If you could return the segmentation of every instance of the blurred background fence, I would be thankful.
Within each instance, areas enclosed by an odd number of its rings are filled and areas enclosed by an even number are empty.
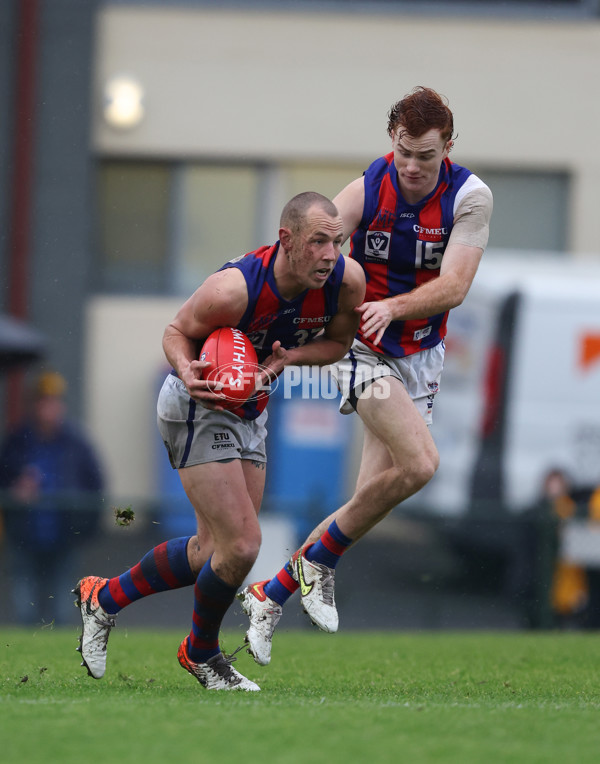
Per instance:
[[[574,536],[589,532],[591,520],[583,515],[571,524],[561,524],[550,504],[543,502],[533,511],[511,518],[497,506],[480,506],[460,519],[439,517],[426,511],[413,512],[397,510],[359,543],[338,567],[336,597],[344,629],[499,629],[598,628],[600,556]],[[164,507],[135,502],[135,519],[129,527],[117,524],[114,507],[106,507],[100,517],[87,518],[81,525],[97,529],[86,538],[70,537],[79,554],[75,559],[64,557],[62,589],[46,588],[35,601],[26,602],[30,615],[25,622],[34,625],[77,624],[79,619],[70,590],[82,575],[116,576],[140,560],[149,549],[173,535],[164,526]],[[189,628],[191,589],[152,596],[129,607],[120,620],[125,627]],[[262,515],[263,544],[258,561],[248,580],[260,580],[275,573],[300,541],[291,516],[271,510],[267,504]],[[2,539],[0,622],[7,625],[21,621],[11,601],[10,540]],[[557,572],[564,561],[581,568],[586,588],[572,590],[573,607],[565,609],[557,600]],[[310,627],[298,603],[286,609],[282,624],[289,628]],[[227,617],[228,626],[244,627],[244,617],[236,606]],[[188,518],[187,528],[182,521],[177,529],[183,535],[194,530]],[[4,521],[10,521],[9,512],[4,511]]]

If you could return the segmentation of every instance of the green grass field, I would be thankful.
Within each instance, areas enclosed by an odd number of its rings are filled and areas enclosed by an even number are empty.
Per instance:
[[[242,651],[235,666],[262,686],[262,693],[208,692],[177,665],[176,652],[182,633],[117,629],[111,634],[107,675],[99,682],[88,677],[76,650],[78,631],[71,629],[0,629],[0,760],[3,764],[136,762],[212,763],[228,762],[293,763],[379,762],[489,764],[499,762],[596,764],[600,759],[600,645],[596,634],[428,633],[354,633],[280,632],[275,637],[272,665],[261,669]],[[234,650],[239,635],[226,634],[225,649]]]

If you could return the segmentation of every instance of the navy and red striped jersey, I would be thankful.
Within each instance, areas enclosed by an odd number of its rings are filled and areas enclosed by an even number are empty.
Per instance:
[[[322,288],[306,290],[292,300],[286,300],[278,292],[273,270],[279,247],[279,242],[271,246],[265,246],[227,263],[219,270],[235,267],[241,271],[246,281],[248,293],[248,306],[237,327],[247,335],[255,349],[260,364],[271,354],[273,342],[279,340],[284,348],[289,349],[301,346],[310,341],[331,321],[338,311],[339,294],[343,279],[345,267],[344,256],[339,256],[333,271]],[[267,398],[265,393],[246,403],[234,412],[243,418],[255,419],[266,406]]]
[[[405,201],[399,189],[397,173],[392,152],[372,162],[364,176],[365,198],[362,220],[351,238],[350,257],[358,261],[364,269],[367,283],[365,301],[375,301],[405,293],[439,276],[442,257],[453,227],[456,195],[471,174],[469,170],[445,159],[441,166],[437,185],[433,191],[417,204],[411,205]],[[373,345],[374,334],[367,338],[359,331],[357,338],[375,352],[393,357],[403,357],[438,344],[445,336],[448,311],[425,319],[390,322],[378,346]]]

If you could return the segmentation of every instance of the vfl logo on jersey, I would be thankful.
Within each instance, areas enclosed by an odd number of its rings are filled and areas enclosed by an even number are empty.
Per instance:
[[[389,251],[391,235],[390,233],[382,231],[368,231],[366,239],[365,255],[370,258],[374,258],[378,261],[388,261],[389,257]]]

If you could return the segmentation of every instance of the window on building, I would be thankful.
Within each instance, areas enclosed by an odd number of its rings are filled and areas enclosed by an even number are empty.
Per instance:
[[[520,170],[477,169],[469,167],[491,187],[494,198],[494,208],[490,230],[489,251],[506,249],[533,250],[564,253],[568,246],[568,216],[569,178],[568,173]]]
[[[229,259],[276,240],[281,209],[287,200],[301,191],[316,190],[331,198],[366,168],[362,165],[329,165],[305,163],[278,165],[217,163],[182,163],[105,160],[98,169],[98,244],[96,289],[103,292],[161,294],[188,294],[209,275]]]
[[[266,242],[261,241],[259,209],[260,199],[260,170],[255,166],[223,165],[192,165],[180,167],[177,173],[177,199],[175,217],[178,223],[175,227],[173,239],[174,251],[171,278],[172,291],[183,293],[193,285],[197,285],[229,259],[248,252]]]
[[[189,294],[208,276],[229,259],[276,240],[280,212],[286,201],[301,191],[316,190],[332,199],[348,183],[360,176],[368,163],[340,165],[313,163],[289,163],[281,165],[147,162],[108,160],[100,165],[98,176],[98,247],[96,289],[103,292],[138,294]],[[471,167],[490,187],[494,195],[494,210],[488,249],[492,257],[495,251],[510,249],[565,252],[567,248],[569,179],[568,174],[559,172],[512,171]]]
[[[240,165],[206,165],[108,160],[101,163],[98,173],[98,221],[96,283],[97,291],[154,294],[186,294],[227,260],[252,249],[260,243],[258,214],[260,173],[259,167]]]
[[[164,256],[169,247],[169,211],[171,176],[168,165],[152,162],[108,162],[100,164],[98,175],[98,230],[97,285],[101,291],[135,293],[154,293],[162,291],[164,285],[166,261]]]

